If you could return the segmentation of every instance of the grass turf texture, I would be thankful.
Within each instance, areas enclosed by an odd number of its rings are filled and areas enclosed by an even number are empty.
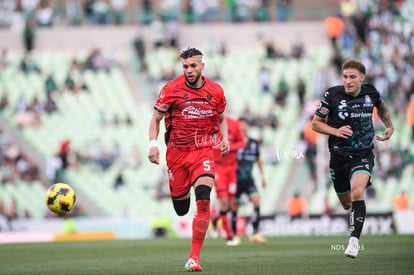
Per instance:
[[[239,247],[226,247],[223,239],[207,239],[201,253],[201,259],[200,263],[205,273],[212,274],[332,274],[336,273],[373,274],[414,274],[414,235],[388,235],[386,236],[363,236],[360,243],[362,251],[356,260],[345,257],[343,253],[347,243],[347,238],[343,236],[305,237],[284,237],[270,238],[269,243],[265,245],[249,243],[245,237]],[[148,240],[74,242],[35,243],[27,244],[0,244],[0,274],[167,274],[183,273],[185,263],[190,251],[191,239],[154,239]]]

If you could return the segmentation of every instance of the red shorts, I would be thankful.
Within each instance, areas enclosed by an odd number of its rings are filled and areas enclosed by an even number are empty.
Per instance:
[[[237,190],[236,185],[236,175],[237,167],[233,165],[216,165],[215,170],[216,168],[215,187],[218,199],[228,197],[231,199],[229,200],[234,200],[236,193]]]
[[[173,198],[184,196],[189,192],[192,186],[199,177],[204,176],[211,176],[214,180],[215,174],[215,167],[213,151],[211,147],[205,147],[189,151],[181,151],[176,149],[176,147],[169,145],[167,149],[166,156],[170,189],[170,193]]]

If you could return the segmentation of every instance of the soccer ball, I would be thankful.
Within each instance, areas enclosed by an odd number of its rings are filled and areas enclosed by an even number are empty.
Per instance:
[[[72,209],[75,204],[76,200],[76,196],[74,190],[68,185],[64,183],[57,183],[49,187],[47,191],[46,200],[46,204],[49,209],[54,212],[58,214],[64,214],[68,212]]]

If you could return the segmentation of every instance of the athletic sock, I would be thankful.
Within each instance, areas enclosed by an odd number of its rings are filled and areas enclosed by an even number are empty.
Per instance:
[[[365,220],[366,212],[365,202],[366,201],[362,200],[360,201],[356,201],[352,202],[352,206],[350,214],[350,225],[351,237],[355,237],[359,239],[363,226]]]
[[[255,208],[253,213],[251,217],[252,224],[253,228],[253,232],[254,234],[258,233],[259,226],[260,220],[260,208]]]
[[[232,211],[231,214],[231,225],[233,232],[233,234],[238,235],[236,234],[237,230],[237,211]]]
[[[226,232],[227,240],[231,240],[233,237],[233,232],[230,225],[227,213],[227,211],[220,211],[220,218],[222,221],[222,225],[225,232]]]
[[[196,200],[197,209],[197,213],[194,215],[192,227],[192,247],[191,252],[189,257],[198,262],[200,253],[210,221],[210,200]]]
[[[217,225],[219,218],[218,216],[214,216],[216,217],[212,217],[211,220],[212,226],[214,230],[217,230]]]

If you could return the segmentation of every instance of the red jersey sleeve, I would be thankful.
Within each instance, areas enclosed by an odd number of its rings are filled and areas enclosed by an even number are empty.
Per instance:
[[[231,132],[233,135],[231,146],[231,151],[236,151],[242,148],[244,148],[246,147],[246,143],[245,136],[242,129],[241,128],[240,121],[236,120],[233,120]]]
[[[172,86],[173,86],[171,81],[168,81],[163,87],[160,91],[159,95],[154,106],[154,109],[161,113],[163,113],[167,112],[170,107],[173,103],[174,100],[172,96],[172,90],[173,92]]]
[[[221,86],[217,84],[218,88],[218,93],[217,108],[217,112],[220,114],[224,112],[226,107],[226,99],[224,95],[224,91]]]

